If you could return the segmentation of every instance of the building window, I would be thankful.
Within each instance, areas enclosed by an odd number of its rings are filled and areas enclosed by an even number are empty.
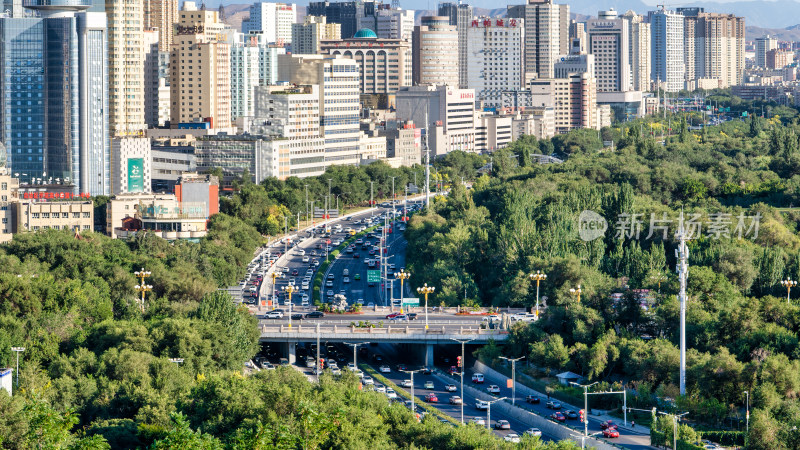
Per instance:
[[[83,218],[90,218],[90,213],[88,212],[83,212],[82,215]]]
[[[38,213],[33,213],[31,214],[32,218],[36,219],[40,218],[40,214]]]
[[[41,213],[42,218],[45,219],[49,219],[50,217],[50,213]]]
[[[72,214],[72,218],[80,218],[80,213],[76,212],[73,212]]]

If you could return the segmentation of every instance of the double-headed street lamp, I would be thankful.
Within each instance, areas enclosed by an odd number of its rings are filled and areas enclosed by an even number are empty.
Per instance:
[[[464,425],[464,401],[465,403],[464,394],[464,374],[465,354],[465,344],[478,338],[463,339],[459,340],[460,339],[450,338],[453,340],[461,344],[461,348],[462,350],[458,365],[459,365],[461,382],[461,424]]]
[[[146,271],[142,267],[140,271],[135,271],[134,274],[136,277],[140,279],[140,284],[133,287],[136,291],[141,293],[140,309],[144,312],[145,306],[145,293],[151,291],[154,286],[145,284],[144,280],[152,275],[151,271]]]
[[[791,280],[790,278],[786,280],[782,280],[781,283],[783,286],[787,288],[787,303],[790,303],[790,292],[792,287],[796,287],[797,285],[797,281]]]
[[[416,369],[418,370],[399,370],[402,372],[407,373],[411,375],[411,409],[412,413],[416,415],[415,404],[414,381],[414,374],[417,372],[421,371],[421,369]]]
[[[530,279],[536,281],[536,309],[535,314],[537,321],[540,313],[539,308],[540,303],[539,302],[539,292],[540,282],[545,280],[548,276],[546,274],[537,270],[536,273],[532,273],[529,275]]]
[[[503,397],[494,400],[486,401],[487,405],[487,429],[491,429],[491,422],[490,417],[491,405],[494,403],[507,399],[507,397]],[[462,400],[462,405],[463,403],[463,398]]]
[[[288,327],[291,328],[292,326],[292,317],[291,319],[292,311],[292,302],[291,298],[293,293],[298,291],[298,289],[292,284],[288,284],[290,285],[285,286],[283,290],[287,293],[288,297],[289,305],[289,316]]]
[[[11,350],[16,353],[16,387],[19,387],[19,359],[20,353],[24,352],[25,351],[25,347],[13,347],[12,345]]]
[[[396,272],[394,275],[395,278],[400,280],[401,284],[400,295],[401,302],[400,309],[400,313],[403,314],[403,310],[404,288],[404,281],[410,278],[411,274],[403,269],[401,269],[400,272]],[[390,303],[390,307],[393,311],[393,304]]]
[[[516,358],[510,358],[502,356],[500,356],[500,358],[509,361],[511,361],[512,365],[512,405],[515,405],[515,390],[516,386],[515,381],[515,363],[520,360],[525,358],[525,356],[523,356]]]
[[[169,360],[171,363],[175,363],[177,367],[178,366],[185,361],[184,360],[183,358],[169,358]]]
[[[578,303],[580,303],[582,290],[580,283],[575,290],[575,288],[571,288],[569,292],[574,296],[576,297]]]
[[[428,330],[428,295],[435,291],[435,287],[429,287],[426,282],[424,286],[417,288],[417,292],[425,296],[425,329]]]

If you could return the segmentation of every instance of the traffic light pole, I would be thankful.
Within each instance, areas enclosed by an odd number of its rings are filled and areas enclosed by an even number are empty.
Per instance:
[[[584,436],[588,436],[588,417],[585,416],[588,415],[588,388],[599,383],[597,382],[587,385],[582,385],[578,383],[574,382],[570,382],[570,384],[583,388],[584,392],[584,410],[585,414],[584,421]]]
[[[477,338],[465,339],[461,340],[452,338],[450,339],[461,344],[462,350],[462,355],[460,361],[460,368],[461,408],[461,424],[464,425],[464,368],[463,368],[465,361],[465,344]]]

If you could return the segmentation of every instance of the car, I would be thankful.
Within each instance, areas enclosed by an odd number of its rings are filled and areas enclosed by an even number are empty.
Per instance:
[[[407,369],[406,365],[401,363],[397,365],[397,370],[399,371],[403,371],[407,370]]]
[[[449,374],[452,375],[456,375],[460,373],[460,372],[456,366],[451,366],[448,371]]]
[[[532,436],[539,437],[543,436],[542,435],[542,431],[540,429],[536,428],[531,428],[527,430],[526,429],[525,434]]]
[[[410,313],[406,314],[408,318],[408,320],[417,320],[417,313]]]
[[[320,311],[313,311],[306,314],[306,318],[320,318],[324,317],[324,313]]]
[[[603,437],[608,438],[618,438],[620,435],[618,430],[616,429],[610,429],[610,428],[602,431],[603,435]]]
[[[449,403],[453,405],[460,405],[462,404],[462,400],[460,396],[451,396],[449,400]]]
[[[383,360],[383,359],[382,355],[376,353],[376,354],[373,355],[373,358],[375,362],[382,362]]]
[[[472,382],[477,384],[481,384],[484,383],[484,375],[481,373],[476,373],[472,375]]]
[[[577,419],[580,417],[578,413],[576,411],[572,410],[569,410],[564,413],[568,420],[569,419]]]
[[[334,283],[332,280],[328,280],[327,282],[326,280],[325,286],[328,287],[333,287]]]
[[[269,370],[274,370],[275,368],[275,367],[272,363],[268,362],[264,361],[266,362],[262,362],[261,367],[262,369]]]
[[[549,401],[546,403],[546,407],[549,409],[561,409],[562,406],[560,402],[556,401]]]
[[[430,375],[432,374],[432,370],[431,368],[426,366],[427,367],[423,367],[420,369],[422,374],[425,375]]]
[[[552,414],[551,413],[550,417],[553,421],[554,420],[561,422],[565,422],[566,421],[566,417],[560,412],[556,412]]]
[[[388,320],[403,322],[401,321],[408,321],[408,319],[407,315],[403,314],[398,314]]]
[[[485,316],[482,318],[482,322],[496,323],[500,323],[501,319],[498,315],[492,315],[488,316]]]
[[[375,385],[374,387],[375,391],[383,393],[387,392],[386,391],[386,387],[383,385]]]
[[[342,374],[341,370],[337,367],[334,367],[330,368],[332,374],[335,375],[340,375]]]
[[[436,403],[438,402],[438,398],[435,393],[429,393],[424,397],[426,402],[432,403]]]
[[[326,291],[327,298],[328,297],[333,297],[334,295],[334,294],[333,290],[330,290],[330,289]]]
[[[346,253],[351,254],[349,253],[353,253],[353,248],[349,247],[346,249]]]
[[[304,319],[304,315],[301,313],[296,313],[291,315],[291,319],[294,320],[302,320]]]
[[[343,283],[349,283],[350,281],[349,277],[343,277]]]
[[[387,388],[385,394],[388,398],[397,398],[397,394],[396,393],[393,389],[389,388]]]
[[[445,390],[449,392],[454,392],[458,389],[457,388],[455,384],[448,384],[445,386]]]
[[[282,366],[288,366],[289,364],[289,362],[287,358],[280,358],[279,363]]]
[[[355,281],[359,281],[361,278],[360,274],[356,273],[353,277]]]
[[[344,290],[340,290],[339,293],[339,295],[344,296],[346,296],[346,291]]]
[[[283,317],[283,312],[279,311],[269,311],[265,316],[265,318],[270,319],[282,319]]]
[[[520,443],[520,436],[516,434],[512,433],[505,436],[504,437],[504,441],[514,443]]]
[[[496,429],[505,429],[510,430],[510,423],[506,420],[501,419],[496,421],[494,427]]]
[[[401,387],[405,387],[409,388],[412,387],[412,381],[409,379],[407,379],[403,381],[401,385],[403,386]]]
[[[424,383],[424,388],[427,389],[431,390],[435,389],[434,384],[432,381],[428,381]]]
[[[380,372],[383,373],[391,373],[391,370],[389,366],[387,365],[381,365],[379,369]]]
[[[619,426],[614,422],[611,420],[607,420],[609,421],[602,422],[600,425],[601,430],[605,430],[609,429],[616,430]]]
[[[471,421],[471,423],[481,426],[485,427],[486,425],[485,419],[482,417],[474,417]]]
[[[326,364],[328,368],[334,369],[338,369],[338,362],[337,364],[335,360],[330,360],[330,358]]]
[[[291,275],[293,276],[297,276],[299,275],[299,271],[296,269],[295,269],[291,271]]]
[[[362,379],[362,383],[365,385],[374,385],[374,381],[372,377],[368,376],[364,376]]]
[[[475,407],[476,409],[481,410],[488,410],[489,406],[489,403],[486,401],[480,400],[476,400]]]
[[[303,256],[302,261],[304,263],[308,263],[310,261],[310,257],[308,256]]]
[[[356,300],[356,304],[363,305],[364,303],[364,299],[362,298],[360,298]]]
[[[496,395],[500,393],[500,387],[496,385],[490,385],[487,389],[487,391],[488,393]]]
[[[354,259],[359,259],[360,257],[361,256],[357,253],[354,253],[353,256]],[[356,279],[359,279],[361,277],[357,275],[359,278]]]
[[[535,395],[530,395],[526,396],[526,402],[532,404],[540,404],[541,402],[541,398]]]

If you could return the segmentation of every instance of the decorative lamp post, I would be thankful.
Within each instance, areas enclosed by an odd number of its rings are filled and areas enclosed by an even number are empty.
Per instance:
[[[18,389],[19,385],[19,354],[25,351],[25,347],[11,347],[11,350],[15,352],[16,354],[16,386]]]
[[[435,291],[435,287],[429,287],[426,282],[423,287],[419,287],[417,290],[418,293],[425,296],[425,329],[428,330],[428,295]]]
[[[578,303],[580,303],[582,290],[580,283],[575,290],[575,288],[571,288],[569,292],[574,296],[575,296]]]
[[[404,288],[404,281],[410,278],[411,274],[403,269],[401,271],[394,274],[395,278],[400,280],[401,284],[400,294],[401,302],[400,309],[400,313],[403,314],[403,310]],[[393,309],[393,305],[389,306]]]
[[[287,293],[288,297],[289,305],[289,316],[288,327],[291,328],[292,326],[291,316],[292,314],[292,302],[291,298],[293,293],[298,291],[298,290],[294,285],[290,284],[286,286],[285,286],[283,290]]]
[[[143,267],[139,271],[135,271],[134,274],[136,277],[140,279],[140,284],[133,287],[136,291],[141,293],[140,308],[144,313],[145,305],[145,295],[147,291],[152,291],[153,285],[145,285],[145,278],[151,277],[152,273],[149,271],[145,271]]]
[[[540,313],[539,292],[540,282],[546,280],[547,276],[546,274],[537,270],[536,273],[532,273],[529,275],[530,279],[536,281],[536,305],[535,316],[537,321]]]
[[[782,280],[781,283],[783,286],[787,288],[787,304],[790,303],[790,294],[791,288],[797,286],[797,281],[791,280],[792,279],[788,279],[786,280]]]

